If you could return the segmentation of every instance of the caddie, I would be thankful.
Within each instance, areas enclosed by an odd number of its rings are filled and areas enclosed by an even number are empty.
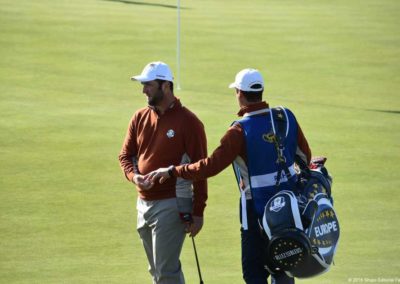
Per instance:
[[[157,184],[162,182],[171,177],[181,177],[192,180],[201,180],[216,175],[232,163],[240,192],[242,266],[243,278],[247,284],[265,284],[270,274],[265,267],[265,256],[266,244],[261,232],[260,223],[265,205],[271,197],[281,190],[291,190],[290,183],[297,181],[294,166],[296,161],[300,164],[308,165],[311,158],[311,151],[307,141],[293,113],[287,109],[283,109],[282,118],[286,120],[288,127],[286,135],[286,145],[281,153],[285,158],[284,162],[285,166],[278,162],[278,156],[275,142],[273,138],[273,127],[271,110],[267,102],[261,100],[264,89],[264,81],[260,72],[249,68],[241,71],[236,75],[235,80],[229,87],[234,89],[236,98],[240,108],[238,114],[241,118],[234,122],[222,138],[219,145],[210,156],[195,163],[159,169],[145,176],[145,179]],[[272,283],[281,284],[294,283],[294,279],[283,273],[274,273],[272,277]]]

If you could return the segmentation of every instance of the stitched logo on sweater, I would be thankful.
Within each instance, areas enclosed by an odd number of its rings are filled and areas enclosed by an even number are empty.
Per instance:
[[[166,134],[168,138],[170,138],[174,137],[175,133],[174,130],[170,129],[171,130],[168,130]]]

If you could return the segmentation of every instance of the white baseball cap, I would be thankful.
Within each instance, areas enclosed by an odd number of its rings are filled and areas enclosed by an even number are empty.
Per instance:
[[[157,79],[169,81],[173,82],[173,76],[171,71],[168,65],[162,62],[158,61],[156,62],[151,62],[145,66],[145,67],[140,75],[138,75],[131,77],[131,80],[137,80],[135,81],[145,82],[152,81]]]
[[[235,82],[231,83],[228,88],[236,88],[243,91],[262,91],[264,88],[264,81],[261,74],[258,70],[249,68],[241,70],[239,73],[238,72],[235,78]]]

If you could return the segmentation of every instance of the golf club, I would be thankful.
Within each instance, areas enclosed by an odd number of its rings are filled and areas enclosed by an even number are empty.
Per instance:
[[[195,254],[196,262],[199,276],[200,280],[200,284],[204,284],[201,273],[200,268],[199,262],[197,254],[197,252],[195,244],[194,237],[192,237],[192,242]]]

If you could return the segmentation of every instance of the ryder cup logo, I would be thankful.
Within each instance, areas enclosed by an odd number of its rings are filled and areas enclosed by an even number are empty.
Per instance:
[[[285,206],[285,201],[283,197],[276,197],[272,202],[272,203],[269,209],[270,209],[270,211],[278,212],[279,211]]]
[[[168,130],[166,134],[168,138],[170,138],[174,137],[175,133],[174,130],[170,129],[171,130]]]

